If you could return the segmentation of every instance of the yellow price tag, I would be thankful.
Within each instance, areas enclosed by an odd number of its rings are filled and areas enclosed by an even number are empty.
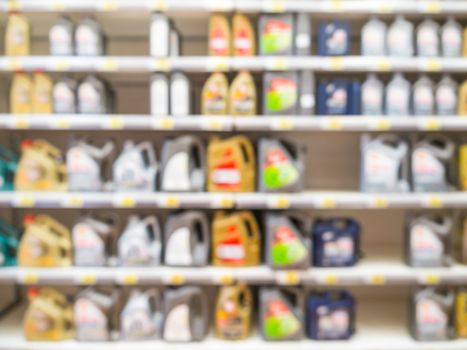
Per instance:
[[[20,195],[17,204],[19,207],[33,207],[35,204],[35,198],[32,196]]]
[[[179,274],[173,274],[169,276],[169,284],[172,285],[181,285],[185,283],[185,278],[183,275]]]
[[[294,124],[292,119],[288,117],[282,117],[284,118],[279,118],[277,121],[277,123],[273,123],[273,129],[282,130],[291,130],[294,128]]]
[[[437,131],[441,129],[441,124],[439,120],[439,119],[434,118],[430,118],[425,121],[424,120],[423,126],[422,124],[424,130],[426,130]]]
[[[375,121],[374,128],[377,130],[388,130],[391,128],[391,124],[389,120],[388,119],[380,118]]]
[[[52,12],[53,11],[55,11],[60,12],[65,10],[65,5],[63,1],[59,0],[54,0],[51,5]]]
[[[171,66],[170,60],[166,58],[160,58],[154,60],[152,70],[155,71],[159,71],[166,72],[170,70]]]
[[[289,66],[289,61],[285,58],[272,58],[269,62],[268,60],[267,68],[273,70],[278,70],[280,71],[287,70]]]
[[[28,129],[30,124],[29,125],[29,120],[21,117],[15,117],[14,122],[14,128],[17,129]]]
[[[66,206],[76,208],[83,207],[83,199],[81,196],[73,195],[67,198]]]
[[[286,285],[296,285],[300,283],[300,276],[298,272],[294,271],[286,271],[278,273],[277,277],[277,281],[279,284]]]
[[[331,0],[330,6],[332,11],[342,11],[343,9],[343,1],[341,0]]]
[[[174,119],[171,117],[161,117],[163,118],[158,118],[156,119],[157,121],[156,129],[168,130],[172,130],[174,127]]]
[[[13,71],[15,71],[22,70],[22,65],[19,59],[13,58],[11,58],[6,61],[6,70]]]
[[[382,285],[386,283],[386,279],[384,275],[376,274],[377,275],[372,275],[370,278],[370,283],[374,285]]]
[[[436,59],[430,59],[426,61],[425,65],[425,69],[430,72],[437,72],[441,71],[442,67],[440,60]]]
[[[234,205],[234,200],[232,198],[226,197],[222,197],[224,198],[221,198],[218,204],[219,204],[219,207],[224,208],[232,208]]]
[[[326,121],[326,129],[333,130],[342,130],[343,127],[342,120],[341,118],[328,118]]]
[[[390,61],[385,59],[384,59],[377,61],[377,70],[380,71],[384,72],[391,71],[392,67]]]
[[[442,6],[440,2],[438,1],[429,1],[425,3],[425,5],[424,9],[426,13],[432,13],[430,14],[440,13],[442,9]]]
[[[58,118],[55,123],[55,128],[58,129],[69,129],[71,128],[71,124],[69,119],[67,118]]]
[[[11,12],[14,11],[18,11],[20,10],[20,6],[18,1],[16,0],[9,0],[9,2],[7,4],[7,11]]]
[[[124,122],[122,118],[120,117],[111,117],[109,120],[108,124],[108,128],[113,130],[122,129],[124,128]]]
[[[127,273],[129,274],[125,274],[122,279],[122,284],[125,285],[135,285],[138,283],[139,279],[137,275],[133,273]]]
[[[323,279],[324,283],[327,285],[336,285],[338,282],[338,276],[334,274],[326,274]]]
[[[374,208],[387,208],[388,206],[388,202],[387,198],[383,197],[375,197],[372,204]]]
[[[207,119],[206,130],[217,130],[217,131],[222,129],[222,122],[217,118],[209,118],[208,121]]]
[[[443,202],[441,198],[442,197],[436,196],[430,196],[428,199],[428,207],[431,208],[442,208],[443,206]]]
[[[283,0],[269,0],[266,4],[266,11],[270,12],[279,13],[285,12],[286,8],[285,1]]]
[[[167,5],[167,1],[165,0],[155,0],[153,8],[154,11],[158,11],[161,12],[166,11],[168,7]]]
[[[105,58],[103,62],[101,67],[100,68],[104,71],[117,71],[118,69],[118,63],[115,59],[111,58]]]
[[[289,198],[285,197],[281,196],[283,197],[278,197],[273,199],[272,206],[273,208],[282,209],[286,209],[290,207],[290,202]]]
[[[83,274],[80,279],[80,283],[84,284],[85,285],[92,285],[96,283],[97,281],[97,276],[93,274]]]
[[[378,7],[377,12],[380,13],[392,13],[394,12],[394,8],[393,5],[387,2],[382,2],[384,3],[378,4]]]
[[[342,57],[333,57],[329,58],[329,69],[333,71],[342,71],[344,67],[344,61]]]
[[[165,198],[164,203],[165,207],[170,208],[179,208],[180,206],[180,201],[178,197],[174,196],[169,196]]]
[[[134,197],[130,196],[125,196],[120,198],[117,204],[118,207],[128,208],[132,208],[136,206],[136,201]]]
[[[68,71],[70,68],[69,62],[68,62],[65,60],[56,60],[58,61],[54,61],[53,66],[53,70],[58,71]]]
[[[107,0],[102,3],[101,8],[104,11],[114,11],[118,9],[119,7],[119,5],[117,1],[113,0]]]
[[[335,198],[329,197],[324,197],[320,202],[320,206],[321,208],[330,209],[336,208],[337,204]]]
[[[424,275],[423,282],[424,284],[431,285],[436,285],[440,283],[440,276],[436,274],[430,274],[425,276]]]
[[[33,273],[27,273],[22,276],[21,281],[24,284],[37,284],[39,280],[39,276],[37,274]]]
[[[230,285],[234,284],[235,280],[234,276],[231,274],[224,274],[219,277],[219,281],[218,281],[220,285]]]

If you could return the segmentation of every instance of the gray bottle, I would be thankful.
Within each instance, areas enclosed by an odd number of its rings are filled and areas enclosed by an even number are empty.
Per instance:
[[[426,19],[417,27],[416,34],[417,52],[418,56],[423,57],[436,57],[440,56],[440,39],[439,35],[440,31],[440,27],[438,23],[430,19]]]
[[[170,289],[165,292],[164,303],[164,315],[163,340],[170,342],[198,342],[203,340],[206,336],[208,332],[210,314],[208,298],[203,288],[190,286],[177,289]]]
[[[210,235],[209,222],[206,214],[200,211],[189,211],[176,214],[170,215],[166,221],[164,233],[165,245],[164,253],[165,257],[165,264],[168,266],[204,266],[208,264],[210,243]]]
[[[103,81],[92,75],[85,78],[79,85],[77,90],[78,104],[78,111],[82,114],[103,114],[110,113],[111,109],[111,94],[109,93],[107,84]]]
[[[52,96],[54,112],[58,114],[73,114],[77,113],[77,84],[75,80],[65,77],[55,82],[52,92]]]
[[[390,134],[384,134],[376,136],[364,135],[361,141],[361,172],[360,187],[362,192],[380,192],[384,193],[399,192],[407,192],[410,190],[409,181],[409,159],[408,152],[409,150],[408,143],[396,135]]]
[[[64,16],[60,16],[56,22],[49,31],[49,52],[51,56],[72,56],[74,53],[74,24],[68,17]]]
[[[267,237],[266,246],[266,260],[268,265],[274,269],[305,269],[310,266],[311,258],[311,242],[309,234],[311,227],[311,221],[304,216],[297,213],[268,213],[265,217],[265,228]]]
[[[395,20],[391,25],[388,30],[387,39],[387,47],[389,56],[402,57],[410,57],[414,56],[414,27],[412,23],[408,21],[402,16],[398,15]]]
[[[388,32],[387,26],[383,21],[379,20],[376,16],[372,16],[368,22],[364,25],[362,29],[361,40],[361,52],[362,56],[386,56],[387,52],[386,44],[387,30]]]
[[[382,116],[384,113],[384,90],[385,88],[383,82],[377,78],[376,74],[369,74],[366,80],[362,85],[361,90],[361,105],[362,115],[369,116]]]
[[[278,341],[299,340],[303,338],[304,334],[303,326],[305,322],[304,315],[305,302],[304,297],[300,290],[296,288],[285,288],[261,287],[259,297],[259,307],[260,329],[261,334],[264,340],[271,341]]]
[[[182,136],[175,139],[169,140],[164,142],[162,149],[161,161],[162,165],[161,186],[161,191],[196,192],[204,191],[205,185],[206,171],[205,148],[202,140],[194,136]]]
[[[257,172],[258,176],[259,192],[298,192],[302,190],[304,186],[305,168],[305,163],[304,159],[305,149],[297,145],[284,140],[269,138],[260,138],[258,146],[258,156],[259,160],[258,165],[259,168]]]
[[[443,290],[432,287],[427,287],[414,294],[411,305],[411,331],[414,338],[419,341],[438,341],[449,340],[453,335],[453,309],[455,300],[455,296],[453,290]]]
[[[74,306],[74,322],[76,330],[76,339],[80,341],[93,342],[115,340],[114,325],[114,319],[116,315],[119,296],[119,292],[116,288],[111,292],[105,292],[96,290],[92,288],[88,288],[77,294]]]
[[[463,30],[461,25],[452,17],[448,17],[447,22],[442,26],[441,31],[441,49],[443,57],[461,57],[462,53]]]
[[[426,214],[426,215],[413,216],[408,218],[407,225],[406,243],[407,251],[406,255],[408,264],[413,267],[443,267],[451,265],[452,261],[451,254],[451,249],[454,226],[453,219],[447,215]]]
[[[437,135],[429,135],[417,142],[414,147],[412,153],[412,176],[413,188],[415,192],[440,192],[455,191],[456,175],[455,171],[456,163],[455,154],[456,148],[454,142],[443,136]]]
[[[313,72],[307,70],[300,72],[299,78],[299,107],[299,114],[307,116],[313,115],[315,112],[316,101],[315,88],[315,77]]]
[[[311,21],[310,17],[308,13],[297,13],[295,19],[295,55],[300,56],[308,56],[311,54],[312,36]]]
[[[144,291],[144,292],[138,289],[133,289],[120,315],[120,323],[121,337],[123,340],[132,341],[156,339],[160,337],[162,329],[163,319],[163,315],[161,295],[157,289],[153,288]]]
[[[76,54],[79,56],[104,56],[104,37],[100,26],[98,22],[94,19],[90,17],[85,17],[77,27],[75,32]]]
[[[396,73],[393,78],[386,87],[385,96],[385,103],[386,115],[393,117],[405,117],[410,115],[410,103],[411,89],[410,82],[404,78],[404,76],[400,73]]]
[[[453,116],[457,115],[458,101],[458,85],[449,75],[444,75],[443,77],[436,87],[435,95],[437,116]]]
[[[412,91],[412,100],[413,112],[415,116],[431,116],[435,114],[435,85],[431,79],[427,75],[423,75],[414,83]]]

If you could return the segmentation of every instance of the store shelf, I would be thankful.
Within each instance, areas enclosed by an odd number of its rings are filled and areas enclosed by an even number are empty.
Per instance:
[[[27,12],[36,12],[51,11],[56,12],[67,11],[71,12],[94,11],[174,11],[179,12],[194,11],[198,12],[217,11],[231,11],[235,10],[247,12],[283,12],[287,11],[298,12],[306,12],[318,14],[332,13],[341,14],[351,13],[362,14],[378,13],[383,14],[397,13],[418,14],[462,14],[467,13],[467,4],[460,1],[447,1],[427,0],[423,1],[407,0],[377,1],[365,0],[339,1],[333,0],[312,1],[294,0],[219,0],[215,1],[205,0],[201,1],[185,0],[84,0],[77,1],[70,0],[6,0],[0,3],[0,11],[19,10]]]
[[[275,271],[266,266],[242,268],[224,268],[218,267],[182,268],[160,266],[144,268],[111,267],[93,268],[74,267],[66,268],[29,268],[13,267],[0,269],[0,283],[17,283],[21,285],[87,285],[102,284],[135,285],[146,284],[179,285],[193,284],[200,285],[228,285],[236,282],[254,285],[276,284],[281,285],[310,285],[331,286],[340,285],[344,286],[359,285],[436,285],[440,284],[461,285],[467,283],[467,267],[458,265],[444,268],[411,268],[396,260],[377,261],[371,260],[361,261],[357,266],[346,268],[312,268],[300,271]]]
[[[248,70],[255,71],[313,70],[319,72],[389,72],[393,71],[412,72],[467,72],[467,58],[420,58],[416,57],[408,58],[373,57],[358,56],[326,57],[313,56],[307,57],[226,57],[190,56],[163,58],[157,58],[145,56],[68,57],[28,56],[8,57],[0,55],[0,71],[28,71],[43,70],[53,72],[120,72],[143,73],[157,71],[174,71],[199,72]]]
[[[357,304],[357,334],[349,341],[315,341],[309,340],[282,342],[266,342],[256,335],[243,341],[231,342],[220,340],[210,336],[204,341],[195,345],[200,348],[210,350],[234,350],[240,348],[244,350],[334,350],[342,349],[365,350],[465,350],[467,346],[467,341],[459,340],[436,342],[416,342],[409,335],[405,325],[408,315],[406,311],[407,305],[401,302],[389,301],[383,304],[373,301],[368,301]],[[17,308],[0,321],[0,350],[93,350],[97,349],[106,350],[123,350],[133,347],[137,344],[138,349],[148,350],[161,348],[165,349],[188,350],[193,350],[193,343],[168,343],[158,340],[137,342],[139,343],[121,341],[104,343],[78,342],[73,340],[58,342],[29,342],[24,339],[21,326],[23,316],[25,312],[25,305]]]
[[[148,115],[90,115],[86,114],[66,115],[60,115],[48,114],[44,115],[32,114],[17,115],[7,114],[0,114],[0,129],[20,130],[25,129],[52,130],[142,130],[171,130],[194,131],[231,131],[233,128],[233,118],[228,116],[207,116],[191,115],[187,117],[160,117]]]

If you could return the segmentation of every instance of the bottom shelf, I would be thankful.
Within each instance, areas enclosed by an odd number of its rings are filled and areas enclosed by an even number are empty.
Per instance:
[[[400,302],[389,302],[383,303],[370,301],[363,302],[357,306],[357,333],[351,340],[335,342],[306,340],[295,342],[264,342],[257,334],[246,340],[235,342],[229,342],[217,339],[210,336],[196,346],[201,349],[226,350],[230,349],[255,350],[272,350],[276,349],[305,350],[338,350],[342,349],[365,350],[467,350],[467,339],[438,342],[418,342],[412,339],[408,332],[408,326],[407,304]],[[122,341],[101,343],[90,343],[73,341],[51,342],[28,342],[23,338],[21,324],[25,307],[19,307],[0,320],[0,349],[9,350],[75,350],[119,350],[128,349],[136,344],[138,349],[151,350],[159,348],[164,349],[191,350],[194,343],[169,343],[159,340],[135,342],[126,342]]]

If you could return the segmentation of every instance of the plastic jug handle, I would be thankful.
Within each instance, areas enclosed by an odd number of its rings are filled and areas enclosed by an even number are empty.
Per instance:
[[[154,235],[154,240],[159,241],[161,240],[161,234],[160,230],[159,223],[156,217],[151,215],[144,218],[143,223],[144,224],[146,228],[150,228],[152,231]]]
[[[200,306],[200,314],[196,315],[194,315],[194,317],[197,322],[194,323],[195,327],[199,327],[199,333],[195,330],[194,334],[203,334],[204,336],[204,330],[206,330],[209,322],[209,303],[207,298],[205,294],[203,293],[193,293],[193,297],[197,299]]]
[[[155,289],[151,289],[145,292],[146,296],[147,295],[151,309],[151,310],[153,314],[160,313],[162,309],[162,302],[160,297],[160,293]]]
[[[250,226],[251,230],[252,231],[248,230],[248,235],[252,238],[259,239],[259,227],[257,222],[253,215],[254,214],[248,213],[250,212],[246,212],[242,214],[242,216],[244,221],[247,222],[249,228]]]
[[[254,164],[255,162],[255,153],[252,145],[250,141],[245,137],[240,137],[239,140],[240,147],[242,148],[243,152],[243,153],[246,157],[245,162],[251,164],[249,163]]]
[[[145,165],[148,167],[152,166],[156,167],[157,166],[157,162],[153,146],[150,142],[146,141],[138,145],[138,147],[141,151],[141,152],[146,154],[148,160],[148,164]]]
[[[200,160],[199,168],[202,169],[206,169],[206,161],[204,149],[204,144],[200,139],[196,138],[194,139],[193,140],[193,148],[195,149],[199,156],[199,162]]]

